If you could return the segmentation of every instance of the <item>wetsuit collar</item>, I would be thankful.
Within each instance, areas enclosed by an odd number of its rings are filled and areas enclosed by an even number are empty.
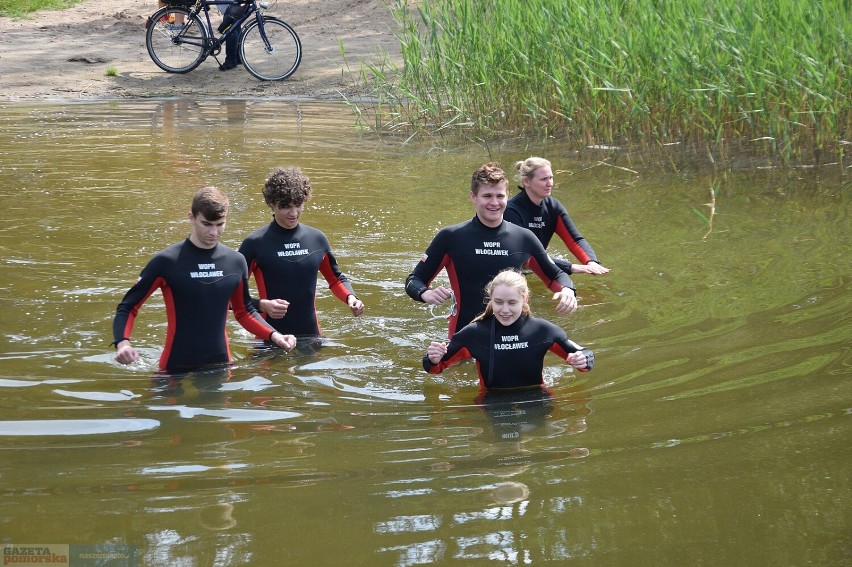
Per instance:
[[[519,186],[521,193],[521,199],[527,202],[534,207],[542,207],[544,203],[544,199],[543,198],[541,204],[536,205],[536,204],[530,197],[528,192],[523,186]]]
[[[287,228],[282,226],[274,219],[270,223],[275,230],[281,231],[288,234],[291,234],[297,230],[298,230],[302,223],[301,222],[297,223],[295,227],[291,228]]]
[[[190,237],[185,238],[185,243],[187,243],[194,249],[199,251],[211,253],[216,250],[220,243],[221,242],[217,242],[213,247],[208,248],[199,246],[194,243]]]
[[[478,216],[479,215],[474,215],[473,220],[475,223],[484,229],[497,231],[502,228],[506,221],[503,219],[499,225],[495,227],[491,227],[483,223]]]

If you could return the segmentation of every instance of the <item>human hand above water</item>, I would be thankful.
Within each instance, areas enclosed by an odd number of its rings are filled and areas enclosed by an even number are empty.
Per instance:
[[[291,334],[283,334],[279,332],[275,331],[270,335],[270,340],[278,346],[286,351],[292,350],[296,345],[297,341],[295,336]]]
[[[359,316],[363,314],[365,308],[363,302],[354,295],[350,294],[347,299],[347,304],[351,311],[354,316]]]
[[[441,305],[453,296],[452,290],[442,286],[433,289],[429,289],[423,292],[420,297],[426,303],[433,305]]]
[[[427,356],[430,361],[434,364],[438,364],[447,352],[447,343],[434,341],[427,347]]]
[[[116,344],[116,351],[115,360],[120,363],[127,365],[137,361],[139,358],[139,354],[137,350],[131,346],[131,342],[125,339]]]
[[[568,314],[574,312],[578,306],[577,298],[574,292],[571,288],[566,287],[558,292],[554,293],[553,298],[554,301],[558,301],[556,308],[557,312],[561,314]]]
[[[288,301],[281,299],[261,299],[259,303],[260,311],[267,314],[273,319],[281,319],[286,315],[289,305]]]

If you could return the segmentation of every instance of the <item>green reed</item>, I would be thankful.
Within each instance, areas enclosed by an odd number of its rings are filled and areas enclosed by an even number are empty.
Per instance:
[[[538,0],[423,0],[417,3],[394,0],[404,67],[395,70],[386,63],[363,69],[361,76],[370,85],[378,103],[372,109],[373,127],[385,131],[431,133],[453,130],[480,138],[502,133],[558,135],[570,142],[587,145],[623,145],[706,144],[716,148],[743,143],[775,155],[817,157],[826,152],[841,153],[852,137],[852,79],[852,3],[848,0]],[[365,105],[356,105],[364,118]]]

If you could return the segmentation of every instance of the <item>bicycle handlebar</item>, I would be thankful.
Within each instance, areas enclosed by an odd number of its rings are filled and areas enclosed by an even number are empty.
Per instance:
[[[202,4],[210,6],[215,5],[240,5],[244,4],[246,5],[251,4],[256,2],[256,0],[199,0]],[[257,2],[258,4],[263,3],[258,0]]]

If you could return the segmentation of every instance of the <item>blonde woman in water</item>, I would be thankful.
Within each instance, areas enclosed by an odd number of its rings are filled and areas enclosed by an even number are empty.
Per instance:
[[[564,330],[549,321],[532,316],[528,302],[529,290],[526,278],[518,271],[509,269],[500,272],[486,286],[487,305],[484,312],[453,336],[449,343],[431,342],[423,359],[424,369],[430,373],[439,373],[456,362],[471,357],[475,359],[481,387],[489,389],[506,389],[539,386],[543,383],[542,371],[546,353],[551,352],[563,359],[572,367],[584,372],[591,370],[594,360],[593,352],[568,339]]]

